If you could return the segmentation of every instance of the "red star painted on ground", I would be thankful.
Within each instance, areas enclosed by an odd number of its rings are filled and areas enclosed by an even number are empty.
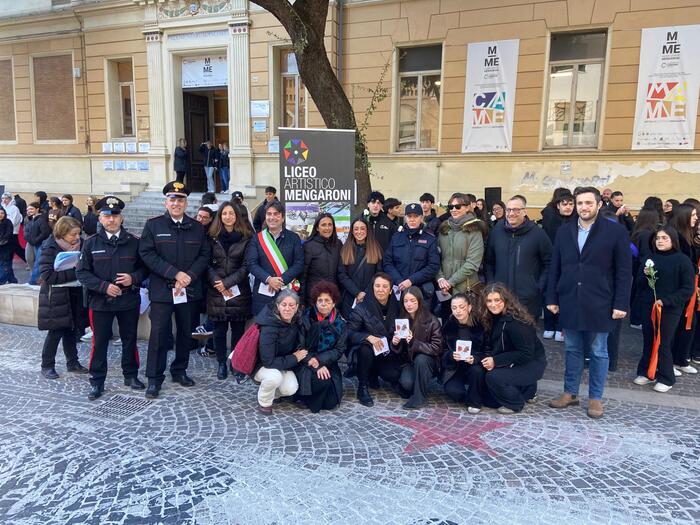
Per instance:
[[[440,445],[451,443],[482,452],[494,457],[499,454],[482,440],[482,435],[500,428],[511,426],[513,423],[492,421],[481,418],[462,418],[449,415],[448,410],[444,408],[437,408],[428,412],[427,417],[416,418],[399,416],[384,416],[380,418],[395,424],[413,429],[415,432],[411,439],[404,449],[404,453],[416,452]]]

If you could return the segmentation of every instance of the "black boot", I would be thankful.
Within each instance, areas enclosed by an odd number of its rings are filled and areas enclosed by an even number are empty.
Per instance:
[[[228,374],[227,371],[226,363],[219,363],[218,367],[217,378],[217,379],[221,380],[225,380],[226,379]]]
[[[92,401],[102,396],[104,389],[104,388],[103,384],[95,384],[97,385],[93,385],[91,390],[88,395],[88,399]]]
[[[146,388],[146,387],[143,382],[142,382],[136,377],[125,377],[124,380],[124,385],[126,386],[130,386],[132,389],[137,390],[142,390]]]
[[[370,407],[374,406],[374,402],[369,392],[368,384],[364,383],[360,383],[357,390],[357,399],[363,406]]]
[[[148,388],[146,389],[145,396],[148,399],[154,399],[158,397],[160,389],[160,386],[154,383],[149,382]]]

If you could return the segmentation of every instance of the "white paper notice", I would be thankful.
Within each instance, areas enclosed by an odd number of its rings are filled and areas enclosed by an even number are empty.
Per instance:
[[[172,290],[173,302],[174,304],[178,304],[187,303],[187,297],[186,290],[184,289],[179,289],[173,288]]]
[[[225,301],[231,300],[232,299],[241,295],[241,293],[238,285],[233,286],[227,290],[228,294],[229,295],[223,294]]]
[[[270,289],[268,285],[265,283],[260,283],[258,291],[259,294],[271,297],[273,297],[276,293],[275,291]]]
[[[401,291],[400,291],[398,286],[396,285],[395,284],[392,288],[397,300],[400,300],[401,296]]]
[[[439,302],[444,302],[451,299],[452,297],[450,293],[446,293],[441,290],[437,290],[436,292],[436,296]]]
[[[397,336],[401,339],[406,339],[409,333],[409,319],[395,319],[395,332]]]
[[[459,359],[465,361],[471,356],[472,344],[472,340],[456,340],[456,353],[459,354]]]
[[[386,337],[383,337],[380,339],[382,343],[382,348],[378,350],[377,348],[373,346],[374,353],[376,356],[388,354],[390,350],[389,347],[388,341]]]

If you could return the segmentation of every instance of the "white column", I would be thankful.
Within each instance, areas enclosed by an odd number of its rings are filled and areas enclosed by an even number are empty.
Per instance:
[[[164,85],[163,79],[161,29],[155,29],[147,29],[143,31],[146,40],[147,54],[149,101],[150,139],[150,149],[152,154],[166,154],[165,146],[164,101],[163,87]]]
[[[229,102],[229,135],[232,183],[236,190],[240,190],[247,194],[244,187],[253,185],[251,137],[250,122],[249,54],[249,20],[247,16],[247,9],[245,5],[240,5],[241,10],[235,13],[229,24],[230,35],[228,49],[229,84],[228,88]],[[235,2],[245,4],[248,2]]]

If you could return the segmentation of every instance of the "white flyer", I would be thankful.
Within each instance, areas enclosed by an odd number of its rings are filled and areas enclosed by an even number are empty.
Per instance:
[[[276,293],[275,291],[270,289],[268,285],[265,283],[260,283],[258,290],[259,294],[271,297],[274,297]]]
[[[390,350],[387,338],[385,337],[380,338],[380,339],[382,343],[382,348],[378,350],[377,348],[373,346],[373,349],[375,356],[383,355],[388,354]]]
[[[401,339],[406,339],[409,334],[409,319],[395,319],[395,332],[397,336]]]
[[[229,292],[228,295],[222,294],[225,300],[226,301],[230,300],[241,295],[241,293],[238,285],[234,285],[227,290]]]
[[[173,288],[172,290],[173,302],[175,304],[180,304],[187,303],[187,298],[186,289],[183,288],[179,289]]]
[[[443,292],[442,290],[436,290],[436,296],[439,302],[444,302],[450,300],[452,297],[450,293]]]
[[[456,348],[455,352],[459,355],[459,360],[465,361],[471,356],[472,346],[472,340],[456,340]]]

